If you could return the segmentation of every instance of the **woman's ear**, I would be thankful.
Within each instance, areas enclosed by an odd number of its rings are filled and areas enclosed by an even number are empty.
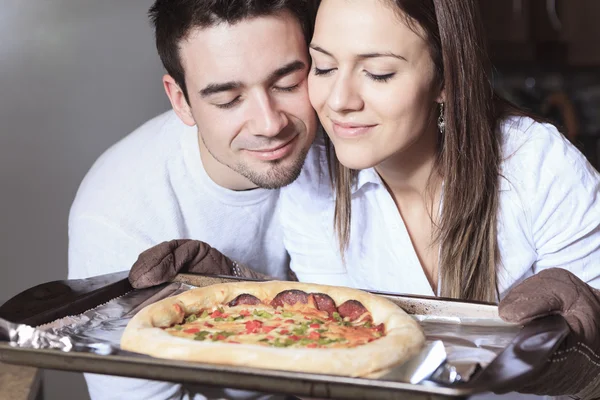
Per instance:
[[[196,124],[191,111],[191,108],[187,101],[183,92],[180,87],[171,76],[167,74],[162,79],[165,91],[171,103],[173,109],[180,119],[188,126],[195,126]]]
[[[438,103],[445,103],[446,100],[445,95],[445,89],[442,88],[439,95],[438,96],[435,101]]]

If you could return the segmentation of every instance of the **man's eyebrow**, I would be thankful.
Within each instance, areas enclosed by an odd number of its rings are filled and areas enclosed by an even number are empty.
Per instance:
[[[236,81],[220,83],[213,83],[208,85],[199,92],[201,97],[205,98],[217,93],[222,92],[239,89],[244,86],[242,82]],[[274,81],[282,77],[299,70],[305,69],[306,67],[305,63],[299,60],[289,63],[271,73],[268,78],[269,81]]]
[[[270,81],[274,81],[280,78],[296,71],[305,69],[306,67],[305,63],[299,60],[297,60],[289,63],[274,71],[269,75],[268,80]]]
[[[201,97],[205,98],[212,95],[220,92],[224,92],[232,90],[238,89],[244,85],[238,81],[231,81],[233,82],[219,83],[212,83],[203,88],[200,92]]]
[[[356,57],[362,59],[384,57],[391,57],[406,61],[407,61],[405,57],[391,52],[375,52],[371,53],[360,54]],[[320,47],[316,45],[311,44],[310,47],[314,50],[322,53],[331,57],[334,57],[331,53]]]

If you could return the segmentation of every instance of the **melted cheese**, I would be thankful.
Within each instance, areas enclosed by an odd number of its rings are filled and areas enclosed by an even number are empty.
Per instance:
[[[297,303],[292,306],[286,305],[282,308],[275,309],[267,305],[241,305],[233,307],[223,306],[201,311],[197,314],[188,316],[185,322],[165,329],[170,335],[201,341],[221,341],[229,343],[240,343],[280,347],[339,348],[355,347],[377,339],[383,335],[383,326],[373,327],[370,319],[363,316],[356,322],[345,321],[337,315],[330,317],[327,312],[321,311],[310,304]]]

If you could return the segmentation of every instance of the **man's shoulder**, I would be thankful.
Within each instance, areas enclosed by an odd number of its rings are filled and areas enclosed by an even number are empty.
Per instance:
[[[325,203],[331,202],[333,195],[333,190],[327,157],[327,144],[321,134],[318,134],[308,153],[300,175],[294,182],[282,189],[280,199],[283,208],[287,211],[301,207],[304,211],[308,212],[314,209],[321,209]]]
[[[106,150],[93,165],[92,170],[113,169],[119,166],[132,166],[136,164],[145,167],[157,166],[157,163],[181,151],[181,138],[185,135],[195,134],[195,128],[185,125],[172,110],[170,110],[147,121]]]
[[[159,192],[168,190],[169,185],[165,184],[174,170],[184,168],[182,135],[193,135],[193,129],[183,124],[172,110],[162,114],[148,121],[106,150],[95,162],[82,181],[73,204],[72,213],[102,213],[102,210],[108,210],[113,215],[121,209],[125,210],[134,203],[143,203],[147,197],[152,196],[156,199],[161,197]]]

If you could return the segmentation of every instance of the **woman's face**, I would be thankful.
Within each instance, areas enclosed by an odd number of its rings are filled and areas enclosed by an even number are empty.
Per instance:
[[[435,80],[434,66],[426,41],[407,26],[385,0],[323,0],[319,9],[313,39],[311,44],[312,68],[309,78],[309,92],[310,100],[335,147],[337,156],[342,164],[353,169],[363,169],[387,163],[405,163],[417,153],[421,157],[427,157],[427,153],[435,153],[437,106],[436,101],[442,101],[439,85]]]

